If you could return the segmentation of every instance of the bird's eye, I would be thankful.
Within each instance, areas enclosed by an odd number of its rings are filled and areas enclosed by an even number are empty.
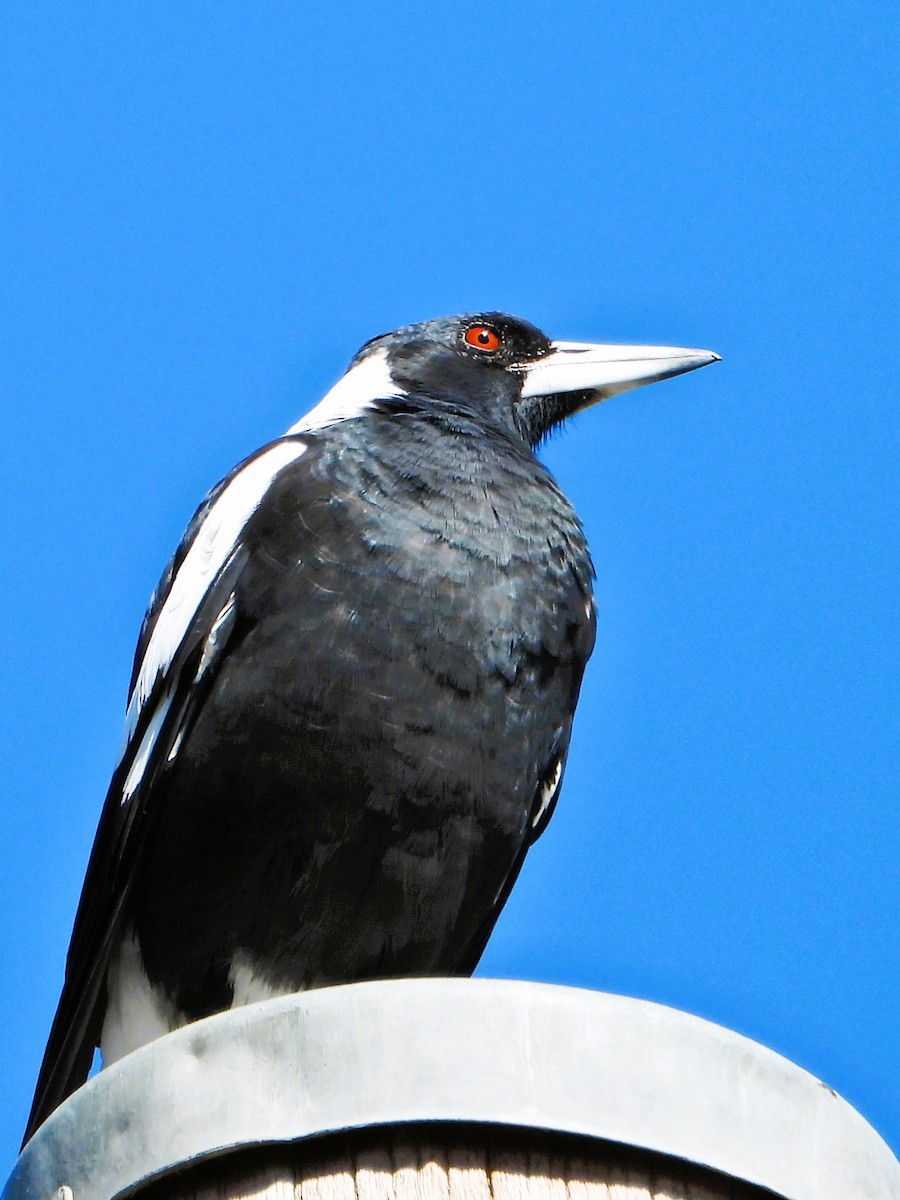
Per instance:
[[[485,325],[475,325],[465,330],[464,339],[467,344],[480,350],[492,352],[500,348],[501,338],[493,328]]]

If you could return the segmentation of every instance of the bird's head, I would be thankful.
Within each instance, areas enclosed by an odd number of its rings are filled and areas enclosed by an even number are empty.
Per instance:
[[[512,429],[533,449],[565,418],[610,396],[709,364],[720,357],[711,351],[671,347],[619,345],[553,341],[530,323],[503,313],[487,312],[436,319],[410,325],[372,339],[359,350],[343,378],[290,433],[309,430],[374,409],[435,408]]]

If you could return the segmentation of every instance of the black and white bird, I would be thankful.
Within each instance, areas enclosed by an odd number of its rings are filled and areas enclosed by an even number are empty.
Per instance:
[[[533,325],[500,313],[481,313],[414,324],[366,343],[335,387],[300,422],[237,466],[202,502],[154,595],[139,638],[129,696],[124,749],[106,798],[76,918],[63,990],[43,1061],[26,1137],[85,1079],[97,1044],[106,1064],[186,1022],[253,1001],[321,985],[398,976],[469,974],[473,970],[530,846],[546,826],[560,791],[576,702],[595,632],[591,560],[578,517],[534,449],[563,419],[603,398],[709,364],[718,356],[704,350],[551,342]]]

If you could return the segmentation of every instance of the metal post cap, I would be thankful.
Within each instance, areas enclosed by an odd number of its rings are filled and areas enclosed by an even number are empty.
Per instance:
[[[192,1024],[129,1055],[87,1083],[53,1114],[24,1149],[3,1194],[3,1200],[108,1200],[144,1181],[218,1153],[259,1143],[286,1142],[344,1130],[422,1121],[481,1122],[581,1134],[670,1155],[769,1189],[787,1200],[900,1200],[900,1163],[858,1112],[817,1079],[768,1049],[707,1021],[653,1003],[571,988],[495,980],[421,979],[356,984],[301,993],[241,1008]]]

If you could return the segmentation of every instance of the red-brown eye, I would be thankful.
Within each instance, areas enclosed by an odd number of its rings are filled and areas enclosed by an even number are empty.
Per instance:
[[[466,330],[464,337],[466,343],[480,350],[489,351],[494,351],[500,348],[501,338],[494,329],[485,325],[475,325]]]

